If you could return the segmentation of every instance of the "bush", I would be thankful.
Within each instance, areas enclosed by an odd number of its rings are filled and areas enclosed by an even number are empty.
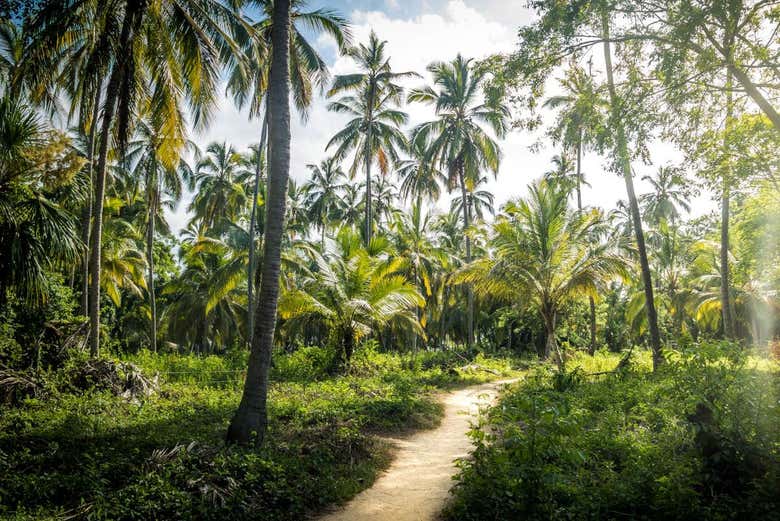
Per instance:
[[[657,375],[648,372],[649,356],[641,356],[629,371],[591,377],[592,368],[615,367],[619,357],[602,353],[593,358],[580,357],[580,368],[563,376],[543,367],[531,374],[494,408],[486,422],[471,433],[476,447],[473,460],[462,462],[455,498],[447,513],[448,519],[776,519],[780,501],[780,411],[778,407],[778,367],[752,361],[731,345],[703,344],[684,352],[670,352],[670,362]]]

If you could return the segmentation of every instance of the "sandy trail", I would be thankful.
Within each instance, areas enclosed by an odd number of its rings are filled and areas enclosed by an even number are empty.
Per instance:
[[[444,416],[440,425],[433,430],[423,431],[405,439],[391,440],[397,447],[394,461],[386,472],[377,479],[373,486],[360,493],[344,506],[320,518],[319,521],[426,521],[436,519],[449,497],[449,491],[453,484],[452,477],[456,472],[454,460],[467,456],[472,447],[467,432],[480,407],[492,403],[501,387],[510,381],[500,381],[470,387],[454,391],[443,396]]]

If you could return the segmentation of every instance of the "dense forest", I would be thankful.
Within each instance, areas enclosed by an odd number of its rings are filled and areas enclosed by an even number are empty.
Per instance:
[[[0,519],[301,519],[324,513],[392,474],[396,450],[385,436],[410,436],[449,425],[441,397],[455,389],[501,389],[494,407],[482,411],[471,427],[472,454],[444,477],[451,495],[436,509],[449,519],[778,519],[780,504],[780,213],[780,1],[529,0],[531,19],[518,29],[512,52],[473,57],[454,52],[422,70],[398,70],[382,33],[356,38],[348,14],[300,0],[44,0],[0,3]],[[533,136],[557,153],[543,171],[508,172],[503,166],[505,137],[516,132]],[[312,164],[297,165],[295,151],[311,145],[295,137],[295,124],[318,126],[310,108],[321,100],[342,125]],[[257,137],[246,150],[228,141],[197,142],[227,100],[251,121]],[[587,189],[596,178],[609,178],[622,201],[602,208]],[[497,196],[502,176],[520,176],[527,186],[521,193]],[[323,41],[352,65],[348,73],[333,74]],[[341,519],[405,519],[357,515],[348,502]],[[411,109],[428,111],[425,122],[411,122]],[[305,168],[305,181],[290,175]]]

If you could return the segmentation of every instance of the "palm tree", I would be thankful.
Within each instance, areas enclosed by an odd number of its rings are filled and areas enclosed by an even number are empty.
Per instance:
[[[72,185],[83,163],[70,151],[64,136],[48,133],[35,111],[16,98],[5,96],[0,98],[0,307],[5,303],[8,291],[12,290],[22,300],[32,304],[44,302],[48,295],[46,270],[75,261],[83,245],[79,239],[73,216],[55,196],[56,190]],[[73,194],[83,199],[87,196],[77,191]]]
[[[304,120],[312,100],[315,88],[323,90],[330,77],[327,65],[315,48],[307,39],[300,28],[304,28],[309,32],[326,34],[333,38],[340,49],[345,50],[352,38],[347,20],[334,11],[327,9],[305,10],[306,0],[291,0],[290,25],[289,38],[291,87],[296,107]],[[267,143],[268,110],[266,97],[272,50],[272,39],[274,0],[251,0],[248,4],[258,8],[261,14],[261,19],[253,24],[253,34],[242,44],[251,66],[238,62],[229,70],[228,91],[232,93],[239,109],[248,103],[250,119],[258,116],[263,112],[260,141],[258,145],[258,159],[265,159]],[[249,223],[249,233],[252,238],[256,236],[258,212],[257,207],[264,161],[257,161],[255,170],[252,205]],[[250,253],[248,273],[248,306],[250,310],[254,309],[254,284],[256,269],[255,240],[249,242],[253,249]],[[250,341],[254,327],[252,312],[248,324]]]
[[[357,342],[362,338],[392,322],[399,321],[418,332],[419,326],[414,310],[416,306],[422,306],[424,301],[415,288],[400,272],[405,260],[399,257],[390,260],[385,256],[373,256],[363,248],[358,247],[360,239],[358,234],[344,227],[336,238],[336,251],[331,255],[323,255],[314,250],[308,250],[316,269],[304,274],[300,287],[284,293],[279,304],[280,317],[289,322],[316,317],[325,323],[329,331],[334,332],[344,365],[348,365]]]
[[[166,151],[177,150],[179,146],[170,146],[165,142],[171,138],[160,131],[153,122],[141,120],[137,125],[136,138],[129,143],[125,160],[129,163],[134,163],[133,174],[141,184],[146,197],[146,260],[148,271],[147,289],[149,296],[150,316],[150,340],[153,352],[157,352],[157,328],[158,320],[155,290],[155,269],[153,251],[157,228],[161,228],[163,233],[170,234],[163,209],[173,210],[181,199],[183,183],[193,177],[188,164],[176,154],[166,157],[161,154]],[[194,143],[190,142],[185,145],[191,149],[195,149]]]
[[[645,216],[652,224],[657,225],[663,220],[668,221],[673,227],[680,217],[680,210],[690,211],[689,199],[691,195],[684,177],[679,169],[668,166],[659,168],[655,176],[643,176],[642,179],[649,182],[653,190],[651,193],[640,195],[640,201],[643,205]]]
[[[259,299],[257,309],[253,311],[256,317],[246,379],[241,401],[228,429],[227,438],[229,442],[247,444],[254,440],[256,444],[262,443],[268,423],[266,403],[268,390],[268,380],[276,321],[280,274],[281,251],[284,229],[287,186],[290,169],[290,148],[291,136],[290,113],[290,0],[276,0],[272,17],[273,29],[271,33],[273,51],[269,76],[268,102],[270,109],[269,127],[270,141],[268,195],[266,203],[266,227],[264,240]]]
[[[586,146],[594,140],[596,131],[602,123],[602,112],[605,105],[599,94],[592,76],[573,62],[565,77],[560,82],[565,94],[549,97],[542,106],[555,110],[559,110],[557,121],[551,133],[554,141],[562,143],[566,150],[573,150],[576,157],[574,177],[578,208],[582,208],[581,186],[584,181],[582,170],[582,154]],[[561,162],[558,166],[564,166],[563,161],[568,162],[567,154],[559,156]]]
[[[92,38],[101,42],[98,65],[92,69],[107,76],[101,124],[94,190],[94,216],[90,238],[90,352],[94,357],[99,354],[101,242],[108,154],[114,137],[121,155],[130,136],[136,108],[143,105],[147,97],[150,111],[155,113],[171,135],[184,136],[186,131],[185,104],[195,126],[201,127],[206,124],[216,103],[220,60],[238,50],[230,35],[244,27],[242,20],[233,9],[216,0],[165,0],[155,3],[133,0],[108,0],[97,4],[70,0],[66,2],[48,2],[38,12],[30,26],[29,59],[45,79],[58,72],[59,66],[51,67],[60,58],[69,65],[73,43]],[[105,78],[87,75],[85,81],[91,81],[92,89],[81,89],[84,93],[96,91]],[[96,32],[81,29],[92,26],[94,20],[112,22],[100,24]]]
[[[595,295],[604,283],[617,276],[627,276],[627,261],[617,253],[615,243],[608,241],[594,244],[592,240],[595,230],[605,225],[605,220],[600,211],[572,212],[568,207],[569,192],[543,180],[529,187],[529,197],[516,203],[508,203],[502,216],[493,225],[492,254],[464,267],[457,280],[474,284],[478,292],[515,303],[526,301],[531,303],[538,309],[546,329],[545,358],[555,353],[558,364],[563,369],[564,360],[556,340],[556,327],[559,314],[567,301],[585,294]]]
[[[347,183],[344,187],[343,192],[339,197],[337,204],[337,217],[344,224],[348,226],[354,227],[358,226],[363,215],[364,211],[363,207],[365,202],[363,193],[364,183]]]
[[[197,221],[202,233],[218,225],[224,220],[231,221],[237,219],[246,206],[247,196],[244,188],[250,175],[243,167],[243,158],[232,146],[225,143],[214,142],[207,146],[205,155],[196,162],[194,175],[190,183],[197,188],[197,193],[190,205],[189,210],[194,213],[193,222]]]
[[[419,205],[422,200],[437,201],[441,195],[441,186],[445,184],[447,179],[443,172],[439,169],[438,165],[428,160],[427,155],[426,144],[418,141],[410,143],[409,152],[410,158],[399,162],[397,166],[397,174],[401,180],[400,191],[401,197],[407,200],[413,196]]]
[[[310,212],[318,217],[321,234],[321,245],[324,250],[325,243],[325,234],[328,222],[334,217],[339,202],[339,193],[345,185],[346,176],[337,160],[333,157],[322,160],[319,166],[312,164],[306,165],[312,175],[311,179],[304,185],[303,189],[306,195],[305,202]]]
[[[347,92],[353,93],[329,104],[329,110],[347,115],[353,118],[329,142],[326,148],[337,147],[333,156],[340,160],[352,150],[357,151],[349,174],[353,178],[359,166],[364,165],[366,175],[365,214],[365,245],[370,243],[373,231],[372,189],[371,170],[372,164],[376,161],[382,174],[387,175],[390,165],[398,162],[398,151],[406,148],[406,139],[399,127],[407,122],[409,116],[397,108],[401,104],[402,87],[395,82],[401,79],[417,76],[414,72],[393,73],[389,59],[385,54],[386,41],[380,41],[372,30],[367,45],[362,44],[349,50],[347,54],[357,62],[362,72],[337,76],[332,87],[328,93],[328,97]]]
[[[486,133],[481,124],[490,127],[496,136],[502,138],[507,129],[509,112],[504,105],[480,101],[480,89],[485,73],[472,67],[470,61],[459,55],[450,63],[436,62],[428,66],[438,91],[429,86],[412,90],[409,95],[409,101],[435,105],[437,119],[420,125],[413,130],[412,140],[416,146],[426,146],[428,160],[439,165],[447,174],[450,189],[460,187],[462,201],[468,201],[468,183],[475,183],[482,177],[481,172],[487,169],[497,175],[501,156],[500,149],[496,141]],[[471,225],[472,213],[469,204],[462,205],[466,263],[471,261],[471,241],[466,232]],[[473,295],[470,285],[467,289],[468,296],[467,311],[467,346],[473,345]]]
[[[483,221],[487,213],[494,216],[494,197],[492,193],[486,190],[478,190],[479,186],[487,183],[488,178],[484,176],[477,180],[466,179],[467,189],[465,199],[472,221]],[[463,213],[463,195],[454,196],[451,202],[451,212],[457,215]]]

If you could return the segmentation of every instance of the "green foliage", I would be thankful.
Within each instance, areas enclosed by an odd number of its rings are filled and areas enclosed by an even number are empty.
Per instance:
[[[446,514],[449,519],[696,519],[767,519],[775,517],[778,507],[780,410],[778,406],[778,366],[747,358],[744,353],[728,345],[702,344],[683,352],[674,352],[664,370],[652,375],[648,356],[638,357],[628,371],[590,376],[617,367],[617,355],[605,354],[574,360],[575,371],[563,374],[543,367],[526,377],[472,433],[475,446],[474,459],[462,462],[455,500]]]
[[[354,374],[329,376],[330,352],[312,347],[276,355],[269,400],[270,430],[262,449],[225,448],[223,441],[225,427],[238,403],[248,353],[242,350],[215,357],[139,352],[126,360],[140,366],[148,377],[159,376],[161,390],[147,398],[126,399],[94,388],[82,392],[67,384],[70,375],[88,362],[84,356],[71,359],[63,371],[49,374],[47,399],[28,398],[19,408],[0,406],[0,518],[33,520],[68,515],[88,516],[92,519],[246,519],[297,520],[330,504],[347,499],[369,485],[388,460],[388,449],[369,433],[429,427],[437,422],[442,410],[428,391],[439,385],[460,385],[497,376],[488,372],[458,372],[453,368],[468,362],[453,353],[420,353],[413,358],[361,348],[355,354]],[[511,374],[509,361],[479,357],[473,363]]]

